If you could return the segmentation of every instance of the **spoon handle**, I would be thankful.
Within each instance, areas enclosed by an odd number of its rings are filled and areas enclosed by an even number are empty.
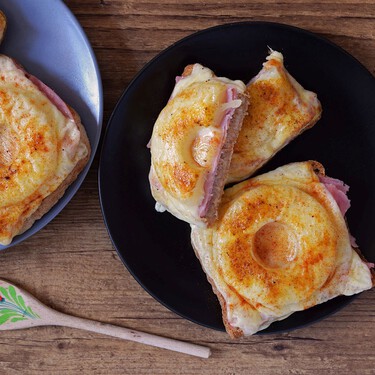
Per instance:
[[[76,317],[57,312],[57,313],[54,317],[53,321],[50,321],[50,325],[56,325],[63,326],[85,330],[140,343],[166,349],[191,355],[203,358],[208,358],[211,353],[210,348],[173,339],[163,337],[130,329],[109,324]]]

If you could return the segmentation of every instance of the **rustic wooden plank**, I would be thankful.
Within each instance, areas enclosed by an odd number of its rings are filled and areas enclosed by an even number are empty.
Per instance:
[[[374,374],[375,360],[374,350],[375,328],[375,290],[367,291],[339,312],[313,325],[287,333],[274,335],[258,335],[236,341],[231,340],[225,333],[198,326],[177,316],[156,301],[139,286],[122,264],[110,241],[101,216],[97,184],[98,154],[92,168],[80,190],[64,210],[40,232],[23,243],[1,253],[0,258],[1,275],[27,289],[43,302],[63,312],[192,342],[208,345],[213,349],[212,359],[204,360],[81,331],[59,327],[43,327],[21,331],[2,332],[0,336],[0,374],[194,374],[338,374]],[[122,92],[137,72],[154,56],[175,41],[196,31],[222,23],[252,20],[281,22],[308,29],[326,37],[350,52],[374,74],[375,70],[375,1],[341,0],[312,2],[307,0],[285,1],[263,0],[213,1],[190,0],[183,2],[176,0],[147,1],[99,0],[67,0],[67,4],[81,22],[93,46],[101,69],[105,98],[105,124]]]

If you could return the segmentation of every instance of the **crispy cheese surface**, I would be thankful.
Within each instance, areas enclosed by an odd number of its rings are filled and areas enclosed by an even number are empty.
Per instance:
[[[8,57],[0,56],[0,243],[5,245],[10,243],[14,235],[18,234],[26,219],[35,212],[43,200],[55,190],[72,170],[79,159],[89,151],[85,148],[79,145],[80,137],[80,132],[75,122],[66,118],[34,84],[26,77],[24,72]]]

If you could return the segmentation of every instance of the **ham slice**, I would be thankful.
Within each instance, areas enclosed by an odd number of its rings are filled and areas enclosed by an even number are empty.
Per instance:
[[[349,191],[349,186],[345,184],[341,181],[337,179],[325,176],[319,176],[320,182],[322,182],[333,197],[336,201],[338,205],[343,216],[344,216],[347,211],[350,207],[350,201],[347,196],[347,192]]]
[[[340,210],[344,217],[346,213],[350,206],[350,201],[346,194],[349,190],[349,186],[340,180],[333,178],[325,176],[320,175],[319,178],[321,183],[323,183],[327,189],[331,194],[337,203]],[[354,237],[349,233],[350,238],[351,246],[355,248],[358,248],[355,237]]]
[[[211,172],[207,176],[204,185],[204,190],[205,194],[203,199],[199,206],[198,211],[200,217],[204,217],[207,213],[208,207],[212,197],[214,190],[214,183],[217,172],[219,161],[220,155],[217,155],[213,163]],[[221,121],[220,127],[223,129],[223,134],[222,145],[224,145],[228,131],[228,128],[236,108],[234,107],[227,108]],[[226,98],[226,103],[231,103],[238,98],[237,89],[231,87],[226,90],[227,97]],[[175,80],[177,81],[178,76]]]
[[[73,121],[74,121],[74,117],[69,108],[63,100],[50,88],[37,78],[36,77],[25,72],[25,76],[35,85],[39,88],[39,89],[57,108],[65,117]]]

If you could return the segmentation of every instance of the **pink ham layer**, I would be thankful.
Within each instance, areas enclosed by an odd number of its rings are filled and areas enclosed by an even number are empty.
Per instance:
[[[63,100],[50,88],[34,76],[25,71],[21,65],[17,63],[14,59],[13,61],[19,70],[20,69],[31,82],[50,100],[65,117],[73,121],[75,120],[69,108]]]
[[[349,191],[349,186],[345,184],[340,180],[329,177],[323,176],[319,176],[320,182],[322,182],[333,197],[336,201],[338,205],[343,216],[345,215],[347,211],[350,207],[350,201],[347,196],[347,192]]]
[[[341,181],[337,179],[325,176],[319,176],[320,182],[324,184],[326,188],[331,194],[335,200],[343,216],[345,216],[346,212],[350,207],[350,201],[347,196],[347,192],[349,191],[349,186],[345,184]],[[358,247],[356,240],[353,236],[349,233],[351,245],[353,247]]]
[[[204,197],[202,201],[199,206],[198,211],[200,218],[204,217],[207,213],[208,207],[208,203],[212,195],[213,190],[214,186],[213,186],[218,165],[220,157],[220,152],[218,152],[213,161],[212,168],[208,173],[204,185]],[[230,108],[226,110],[220,125],[223,134],[222,139],[221,145],[223,146],[225,142],[228,130],[229,124],[235,111],[235,108]],[[237,99],[237,90],[233,87],[229,87],[226,91],[226,103]]]
[[[340,180],[325,176],[319,176],[320,182],[324,184],[327,189],[331,194],[337,203],[342,214],[344,216],[347,211],[350,207],[350,201],[346,195],[349,189],[349,186],[345,184]],[[353,247],[358,248],[355,238],[349,233],[351,245]],[[370,269],[375,267],[375,263],[365,262]]]

